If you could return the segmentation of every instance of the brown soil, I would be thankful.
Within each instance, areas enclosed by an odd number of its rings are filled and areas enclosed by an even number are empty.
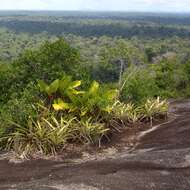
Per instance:
[[[42,159],[26,161],[21,163],[14,163],[9,160],[11,154],[1,154],[0,159],[0,190],[51,190],[49,189],[76,190],[139,190],[186,190],[190,190],[190,104],[190,100],[172,102],[170,113],[170,120],[153,128],[154,130],[147,128],[147,131],[140,133],[142,128],[136,127],[135,130],[127,129],[118,134],[112,136],[112,140],[109,144],[105,144],[101,150],[94,152],[92,148],[81,148],[73,148],[79,151],[72,155],[73,147],[68,150],[66,156],[59,155],[57,159]]]

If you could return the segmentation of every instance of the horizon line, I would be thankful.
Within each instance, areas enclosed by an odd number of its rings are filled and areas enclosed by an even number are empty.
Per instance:
[[[87,9],[75,10],[69,9],[71,10],[57,9],[0,9],[0,11],[19,11],[23,12],[21,11],[31,12],[29,11],[33,12],[37,12],[41,11],[41,12],[45,11],[54,12],[114,12],[131,13],[178,13],[187,14],[189,13],[190,15],[190,11],[173,11],[157,10],[153,11],[149,10],[105,10]]]

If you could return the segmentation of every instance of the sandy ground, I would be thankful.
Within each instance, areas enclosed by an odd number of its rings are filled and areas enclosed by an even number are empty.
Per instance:
[[[89,153],[83,153],[83,156],[75,159],[57,160],[57,161],[41,159],[28,161],[20,163],[15,163],[10,160],[8,154],[1,154],[0,159],[0,190],[189,190],[190,188],[190,100],[185,100],[172,103],[170,111],[171,116],[170,120],[138,135],[137,142],[133,148],[125,147],[124,143],[122,144],[123,148],[118,150],[116,147],[109,147],[102,152],[91,156]],[[125,139],[124,135],[121,139]]]

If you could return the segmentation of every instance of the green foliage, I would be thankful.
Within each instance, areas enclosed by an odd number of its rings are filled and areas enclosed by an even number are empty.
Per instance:
[[[114,105],[113,106],[112,111],[117,118],[125,118],[126,121],[127,119],[127,123],[130,124],[134,124],[138,122],[141,118],[142,117],[142,113],[140,113],[140,111],[139,107],[131,103],[127,103],[127,104],[119,102],[121,101],[116,101]]]
[[[26,13],[26,15],[19,15],[19,18],[14,16],[4,15],[0,23],[0,27],[8,27],[11,31],[15,31],[18,33],[27,33],[26,35],[22,34],[24,39],[21,44],[24,48],[28,40],[24,38],[28,34],[36,34],[44,32],[44,30],[48,32],[42,36],[48,37],[48,34],[55,35],[69,34],[73,34],[81,36],[91,37],[104,35],[113,37],[116,36],[121,36],[127,38],[131,38],[137,36],[138,38],[149,39],[151,38],[156,39],[168,38],[174,36],[185,38],[189,36],[189,15],[184,15],[186,16],[175,14],[171,15],[166,14],[158,15],[154,13],[150,15],[145,13],[135,14],[119,12],[109,13],[89,13],[89,11],[86,13],[76,12],[67,12],[55,15],[44,15],[43,13],[39,13],[43,16],[35,16],[34,14]]]
[[[158,65],[154,65],[153,69],[154,69],[156,77],[155,80],[155,82],[159,90],[158,93],[159,96],[166,97],[171,97],[184,96],[183,93],[181,95],[180,92],[187,88],[188,84],[188,76],[184,70],[184,66],[179,63],[177,63],[175,59],[165,59]]]
[[[54,154],[66,147],[68,143],[95,144],[101,145],[102,139],[107,136],[108,132],[112,133],[112,127],[119,130],[123,126],[135,126],[141,122],[150,122],[152,126],[153,121],[166,113],[168,109],[168,104],[163,98],[185,96],[190,94],[190,67],[188,62],[181,63],[182,58],[176,56],[168,57],[162,53],[166,53],[168,48],[164,42],[152,45],[152,41],[140,43],[136,38],[130,40],[118,38],[109,38],[105,37],[97,38],[80,38],[71,36],[69,40],[76,40],[75,45],[69,45],[65,40],[61,39],[51,42],[46,42],[40,49],[28,50],[11,63],[0,63],[0,86],[1,90],[0,101],[0,119],[1,125],[0,129],[1,147],[13,150],[25,156],[38,152],[45,154]],[[78,50],[73,47],[77,47],[82,51],[81,58]],[[147,64],[146,55],[148,60],[151,64]],[[151,44],[152,50],[148,49]],[[97,78],[99,82],[93,81]]]
[[[143,117],[149,119],[151,123],[151,127],[152,125],[154,117],[155,118],[158,116],[165,115],[167,114],[169,107],[168,102],[165,100],[160,100],[159,96],[157,99],[147,99],[147,100],[143,105],[141,108],[141,111],[143,115]]]
[[[121,97],[121,100],[126,102],[131,101],[138,103],[142,102],[148,98],[149,97],[153,97],[157,95],[159,89],[158,88],[156,84],[155,78],[155,74],[149,67],[145,66],[141,67],[135,67],[137,66],[133,67],[130,67],[124,74],[123,79],[123,83],[124,85],[122,89],[120,97]]]
[[[40,80],[38,81],[38,85],[39,87],[41,92],[45,92],[50,96],[55,93],[56,93],[59,87],[59,80],[57,80],[53,81],[50,85],[47,85],[44,81]]]
[[[118,101],[113,105],[112,112],[113,112],[115,117],[120,118],[124,118],[126,125],[133,125],[140,122],[145,121],[149,121],[151,125],[152,126],[154,119],[158,118],[162,116],[167,116],[169,105],[167,101],[165,100],[161,100],[159,96],[158,98],[154,98],[148,99],[144,102],[143,101],[140,105],[136,105],[132,103],[129,103],[125,104]]]
[[[92,144],[96,144],[98,143],[100,147],[101,143],[102,137],[106,135],[109,130],[109,128],[106,128],[104,123],[93,122],[94,119],[90,118],[86,120],[82,120],[79,122],[78,133],[78,139],[83,143]]]
[[[61,116],[60,120],[58,120],[54,117],[48,119],[42,118],[40,120],[34,121],[30,119],[28,121],[24,126],[19,125],[15,123],[11,123],[16,126],[15,132],[11,133],[4,137],[0,139],[3,140],[7,140],[6,149],[10,150],[10,149],[14,148],[12,149],[19,154],[21,154],[24,156],[28,156],[39,151],[40,153],[45,154],[50,154],[48,153],[55,154],[58,150],[62,149],[67,141],[72,138],[73,124],[73,120],[74,122],[75,118],[73,118],[69,120],[65,120]]]
[[[64,74],[65,72],[67,73],[71,73],[75,68],[75,67],[79,61],[80,56],[79,55],[78,51],[70,46],[65,40],[61,39],[51,43],[50,42],[46,42],[45,44],[41,46],[40,50],[28,51],[23,55],[19,57],[15,63],[21,70],[22,68],[22,75],[28,75],[28,71],[29,72],[33,74],[30,76],[32,80],[35,80],[36,78],[45,80],[47,81],[55,79],[53,78],[58,78]],[[31,79],[27,76],[27,79]]]
[[[2,104],[0,110],[0,118],[1,124],[0,129],[3,134],[14,130],[14,126],[8,121],[12,121],[18,123],[22,125],[26,123],[29,117],[35,118],[37,115],[37,113],[33,106],[37,101],[38,103],[38,95],[37,97],[38,91],[35,84],[31,83],[27,85],[23,92],[15,93],[17,92],[12,93],[10,100],[7,101],[6,104]]]
[[[138,104],[144,101],[148,98],[153,98],[159,96],[165,98],[187,97],[189,95],[188,91],[190,82],[189,78],[188,67],[188,63],[183,65],[180,63],[178,63],[176,59],[164,59],[158,64],[149,65],[138,67],[134,66],[130,67],[123,75],[123,85],[121,89],[120,99],[126,102],[131,101]]]
[[[128,103],[126,106],[126,113],[125,113],[127,120],[129,124],[134,124],[141,120],[142,116],[142,112],[141,114],[139,107],[131,103]]]
[[[156,52],[152,49],[154,48],[146,48],[145,50],[145,54],[146,52],[148,62],[152,62],[154,57],[156,56]]]
[[[123,115],[128,124],[133,125],[143,119],[150,119],[151,125],[154,117],[161,114],[165,114],[168,108],[166,101],[160,101],[160,99],[153,100],[149,100],[141,107],[135,105],[131,103],[125,104],[119,102],[116,98],[119,93],[115,90],[111,90],[106,88],[102,88],[98,82],[94,81],[86,91],[82,91],[78,88],[81,86],[81,81],[72,81],[70,76],[66,76],[60,80],[55,80],[49,85],[42,81],[39,81],[38,85],[41,91],[48,95],[46,99],[45,104],[48,108],[41,106],[38,108],[33,110],[34,114],[28,112],[29,116],[25,115],[25,119],[21,120],[19,124],[15,122],[11,122],[12,129],[8,132],[4,133],[0,139],[1,143],[5,144],[8,150],[12,149],[23,156],[28,156],[37,152],[41,152],[43,154],[55,154],[66,146],[67,143],[72,142],[79,141],[86,144],[97,144],[101,145],[101,141],[104,136],[106,136],[109,130],[110,121],[117,119],[122,120]],[[48,101],[50,96],[52,96],[52,101]],[[23,113],[20,110],[19,113]]]
[[[61,80],[56,80],[52,83],[49,86],[42,81],[39,81],[39,85],[40,89],[48,94],[48,96],[54,94],[52,102],[53,101],[52,107],[57,111],[64,111],[73,112],[78,118],[82,117],[86,115],[90,116],[90,115],[94,116],[96,115],[100,117],[104,113],[109,113],[111,108],[112,102],[113,104],[115,97],[116,99],[117,92],[116,90],[112,90],[100,87],[99,83],[95,81],[94,81],[86,91],[82,91],[77,89],[81,86],[81,81],[72,81],[70,77],[65,77]]]
[[[42,97],[42,101],[37,100],[45,104],[43,106],[39,106],[33,110],[34,114],[31,112],[26,112],[24,115],[22,111],[17,112],[25,117],[23,120],[19,120],[17,113],[16,117],[16,121],[13,119],[8,119],[16,122],[11,122],[11,130],[2,135],[1,142],[5,143],[7,149],[12,149],[16,151],[20,154],[28,155],[39,151],[44,154],[55,153],[65,146],[65,145],[69,140],[74,141],[79,141],[83,143],[87,143],[100,144],[102,137],[110,130],[106,127],[107,119],[112,111],[111,108],[117,94],[117,90],[112,90],[100,87],[100,84],[94,81],[86,91],[82,91],[78,88],[81,86],[81,81],[72,81],[71,77],[65,76],[60,80],[55,80],[49,85],[40,80],[38,83],[39,90],[44,93],[44,96],[38,96]],[[27,101],[23,103],[27,106]],[[45,94],[47,97],[44,98]],[[30,105],[31,109],[32,105]]]
[[[81,111],[81,115],[93,115],[94,117],[97,116],[97,117],[108,113],[111,111],[110,108],[113,103],[115,99],[117,94],[117,90],[111,90],[104,87],[100,87],[99,82],[98,84],[95,80],[91,85],[89,89],[83,94],[79,97],[79,102],[78,107]]]
[[[0,89],[1,87],[0,101],[5,104],[12,99],[14,93],[14,98],[19,98],[22,96],[22,92],[27,88],[28,84],[33,83],[38,79],[42,79],[47,82],[60,77],[64,75],[62,74],[69,73],[73,73],[80,58],[78,51],[67,43],[62,39],[60,39],[54,42],[47,42],[38,50],[29,50],[20,56],[10,64],[0,64],[0,71],[1,72],[0,79]]]

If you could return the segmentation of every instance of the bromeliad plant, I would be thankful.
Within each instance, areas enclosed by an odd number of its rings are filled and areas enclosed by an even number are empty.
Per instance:
[[[78,131],[78,138],[80,142],[90,144],[99,144],[99,148],[101,145],[101,140],[104,135],[106,135],[109,130],[109,128],[105,127],[105,123],[94,122],[92,118],[88,118],[90,119],[84,119],[80,121],[79,120]]]
[[[74,133],[75,129],[74,127],[76,122],[75,118],[67,119],[67,120],[62,117],[58,120],[54,117],[53,117],[46,119],[47,118],[42,118],[35,121],[31,119],[29,119],[25,126],[22,126],[13,122],[12,125],[15,126],[15,132],[10,133],[8,136],[4,137],[0,140],[6,140],[7,144],[6,145],[6,149],[9,150],[13,149],[15,152],[24,157],[26,157],[32,154],[33,153],[39,152],[43,154],[55,154],[58,150],[62,149],[68,140],[73,138]]]
[[[128,103],[126,104],[119,101],[116,101],[113,105],[112,110],[113,114],[117,119],[120,118],[120,120],[123,124],[123,121],[121,119],[122,117],[125,121],[125,124],[130,125],[130,126],[135,124],[141,121],[142,115],[142,113],[140,111],[140,107],[135,105],[136,104]]]
[[[161,100],[159,96],[157,99],[147,99],[147,100],[143,106],[141,107],[141,111],[143,115],[143,116],[146,120],[146,118],[150,121],[151,127],[153,124],[153,120],[158,116],[167,116],[168,108],[169,110],[169,105],[167,101],[165,100]]]
[[[116,101],[114,105],[113,103],[112,111],[115,117],[116,116],[118,118],[125,118],[125,122],[127,119],[127,124],[134,124],[138,122],[141,122],[145,120],[150,122],[151,126],[153,125],[153,121],[158,117],[165,116],[167,116],[168,111],[169,107],[168,102],[165,100],[161,100],[159,96],[158,98],[154,99],[148,99],[142,104],[138,106],[134,105],[136,104],[128,103],[126,104],[119,101]]]

